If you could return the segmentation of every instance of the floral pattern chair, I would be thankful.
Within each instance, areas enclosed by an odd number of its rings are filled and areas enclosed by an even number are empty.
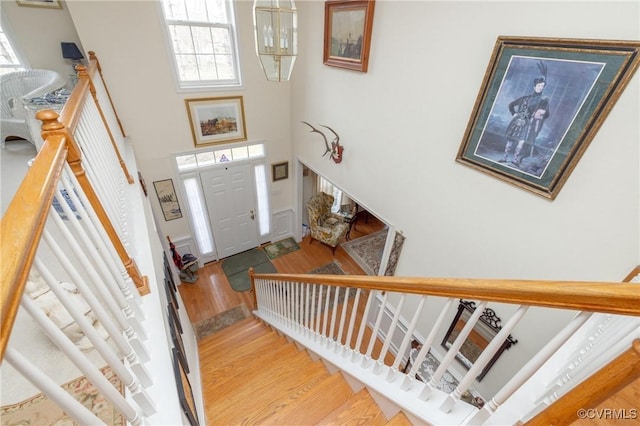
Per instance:
[[[314,239],[332,247],[334,254],[337,246],[345,236],[349,228],[349,224],[344,222],[340,216],[331,212],[331,207],[334,201],[334,197],[323,192],[319,192],[309,199],[307,206],[311,235],[310,244]]]

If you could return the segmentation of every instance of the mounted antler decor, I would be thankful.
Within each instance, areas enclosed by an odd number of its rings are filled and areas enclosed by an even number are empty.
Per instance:
[[[339,135],[332,129],[330,127],[321,125],[331,131],[335,136],[332,141],[330,146],[326,136],[323,132],[317,129],[306,121],[301,121],[312,129],[311,132],[319,133],[323,137],[325,145],[325,151],[322,156],[324,157],[328,152],[332,160],[337,164],[342,161],[342,155],[344,150],[344,146],[340,145],[339,141],[340,139]]]

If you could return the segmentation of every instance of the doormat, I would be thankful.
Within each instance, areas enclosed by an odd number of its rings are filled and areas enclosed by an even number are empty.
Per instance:
[[[267,254],[270,259],[274,259],[282,255],[287,254],[300,249],[299,245],[295,241],[292,237],[270,244],[264,247],[264,250]]]
[[[235,323],[248,318],[252,315],[246,305],[243,302],[242,304],[204,320],[198,322],[193,326],[195,335],[197,340],[200,340],[225,328]]]
[[[387,237],[388,228],[362,237],[342,243],[341,246],[365,272],[368,275],[378,275],[383,252]],[[395,270],[400,253],[405,237],[399,233],[396,233],[385,275],[390,276],[394,275]]]
[[[251,290],[251,284],[248,272],[249,267],[253,267],[255,273],[273,273],[277,272],[276,268],[269,260],[265,252],[259,249],[253,249],[231,256],[223,260],[222,264],[222,268],[233,290],[240,292]]]
[[[33,397],[19,403],[2,407],[0,413],[3,425],[70,425],[76,423],[60,407],[41,393]],[[107,425],[125,426],[127,423],[122,416],[101,393],[93,385],[86,377],[82,376],[62,385],[63,388]],[[122,383],[109,366],[105,366],[99,370],[114,386],[123,395],[124,388]]]

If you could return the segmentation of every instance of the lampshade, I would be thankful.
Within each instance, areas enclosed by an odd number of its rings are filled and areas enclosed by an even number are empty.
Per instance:
[[[267,79],[271,81],[288,81],[291,75],[297,54],[297,11],[293,0],[254,0],[254,26],[256,50]]]
[[[76,60],[83,59],[84,57],[75,43],[67,42],[61,42],[62,55],[64,59],[69,59]]]

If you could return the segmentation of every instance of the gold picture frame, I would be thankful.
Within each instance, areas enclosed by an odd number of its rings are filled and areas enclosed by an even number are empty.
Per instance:
[[[640,64],[640,41],[540,38],[499,36],[497,40],[459,150],[456,161],[538,195],[554,200]]]
[[[42,8],[61,9],[62,7],[60,0],[15,0],[19,6],[36,7]]]
[[[244,112],[243,100],[242,96],[223,97],[194,99],[185,99],[186,106],[191,127],[195,147],[243,141],[247,139]]]
[[[324,48],[323,61],[325,65],[363,72],[367,72],[369,57],[375,0],[330,0],[325,2]]]

